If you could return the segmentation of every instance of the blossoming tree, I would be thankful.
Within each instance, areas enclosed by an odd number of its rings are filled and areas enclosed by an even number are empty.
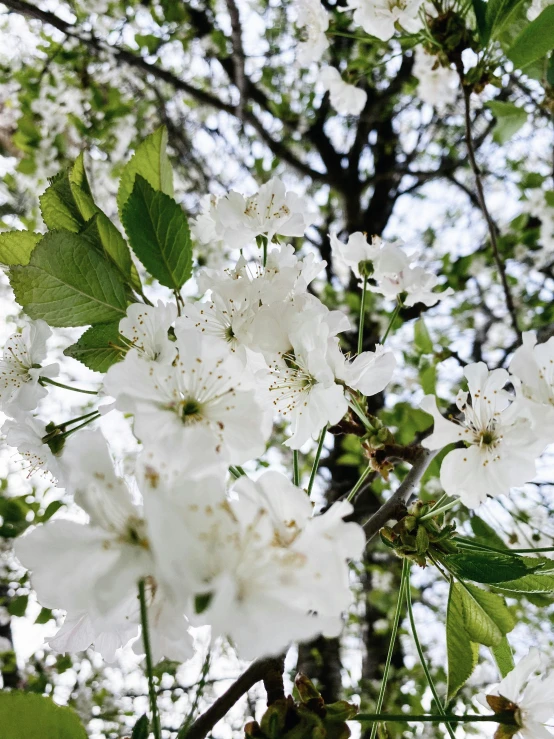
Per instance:
[[[4,64],[11,74],[2,101],[4,147],[11,169],[5,183],[0,258],[21,324],[5,341],[0,366],[0,405],[5,445],[17,452],[32,479],[50,480],[59,492],[50,506],[39,489],[16,497],[7,485],[0,509],[8,572],[1,593],[7,614],[0,717],[1,736],[87,736],[75,713],[35,694],[51,692],[15,660],[9,616],[24,616],[31,590],[42,608],[37,621],[55,626],[47,642],[52,655],[98,654],[107,665],[134,651],[148,681],[148,712],[127,711],[117,731],[135,737],[205,738],[255,684],[264,684],[267,705],[236,731],[254,739],[408,736],[422,726],[425,737],[493,730],[495,737],[547,738],[554,713],[551,652],[521,649],[525,640],[538,644],[549,618],[554,581],[548,522],[533,522],[534,507],[549,512],[548,485],[540,480],[554,435],[553,239],[552,136],[554,5],[514,0],[462,3],[298,0],[291,5],[131,3],[37,5],[21,0],[4,0],[6,40],[27,20],[31,34],[44,34],[41,46],[10,51]],[[201,650],[201,635],[251,663],[226,691],[200,703],[210,670],[209,650],[194,699],[173,725],[160,703],[165,664],[188,664]],[[431,642],[418,622],[428,608],[447,666],[430,659]],[[498,673],[472,707],[471,681],[485,664]],[[417,659],[418,681],[401,692],[403,657],[411,648]],[[341,658],[340,647],[354,638],[363,658]],[[389,575],[379,604],[375,568]],[[341,668],[362,673],[355,690],[341,674]],[[69,390],[85,400],[70,408],[60,400]],[[292,695],[283,678],[290,662],[296,675]],[[24,191],[41,189],[39,208]],[[408,647],[398,636],[404,625],[411,635]]]

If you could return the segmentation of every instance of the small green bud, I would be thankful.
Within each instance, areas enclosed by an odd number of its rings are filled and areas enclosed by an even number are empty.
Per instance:
[[[359,261],[358,268],[359,272],[362,277],[371,277],[374,272],[374,263],[370,260]]]

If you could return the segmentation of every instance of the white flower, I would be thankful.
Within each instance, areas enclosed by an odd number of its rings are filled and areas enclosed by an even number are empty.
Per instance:
[[[146,522],[139,507],[135,505],[125,482],[116,476],[106,444],[100,432],[87,431],[66,441],[63,457],[64,468],[67,472],[67,489],[75,494],[75,500],[89,515],[89,524],[59,519],[37,527],[16,541],[15,553],[23,565],[31,570],[31,582],[42,606],[67,610],[70,616],[53,646],[58,649],[81,649],[93,642],[97,649],[105,649],[107,659],[112,658],[116,648],[123,645],[123,637],[135,634],[140,615],[137,599],[138,582],[145,579],[149,610],[153,616],[150,624],[153,642],[164,645],[168,613],[172,613],[174,621],[182,627],[180,655],[190,642],[183,614],[175,610],[157,578],[156,564],[151,551]]]
[[[408,33],[418,32],[422,24],[418,18],[418,13],[423,0],[348,0],[347,8],[354,11],[353,16],[355,23],[361,26],[367,33],[376,37],[383,41],[389,40],[395,33],[395,24],[397,23]]]
[[[175,331],[178,357],[170,366],[146,362],[136,355],[128,355],[125,360],[111,367],[106,375],[104,386],[106,392],[116,398],[116,408],[134,414],[134,432],[147,448],[165,456],[179,458],[192,469],[204,474],[207,467],[215,465],[241,464],[262,454],[271,429],[265,412],[256,399],[253,379],[240,361],[221,340],[178,326]]]
[[[335,366],[335,375],[345,382],[347,386],[360,392],[366,397],[371,396],[383,391],[390,381],[396,365],[396,360],[393,353],[378,343],[374,351],[364,351],[351,361],[346,360],[336,347],[340,358]]]
[[[311,219],[309,209],[305,200],[293,192],[287,192],[284,183],[279,179],[274,177],[260,188],[259,192],[247,198],[234,190],[218,201],[214,210],[214,221],[217,234],[232,248],[241,248],[258,236],[264,234],[270,243],[275,235],[288,236],[302,236]]]
[[[136,350],[143,358],[154,362],[169,363],[174,360],[176,352],[174,343],[168,339],[168,331],[177,317],[177,307],[174,303],[165,304],[159,300],[157,306],[149,306],[137,303],[130,305],[127,309],[127,316],[120,321],[119,328],[121,335],[130,342],[132,348]]]
[[[503,389],[510,376],[505,369],[497,369],[490,372],[483,362],[467,365],[464,370],[472,403],[468,404],[468,393],[459,391],[456,402],[459,410],[464,416],[463,421],[446,420],[437,409],[435,396],[425,396],[420,407],[435,418],[434,432],[421,443],[428,449],[440,449],[452,443],[461,442],[467,444],[465,448],[456,449],[447,454],[442,463],[440,477],[443,488],[448,495],[458,495],[464,504],[471,508],[475,508],[486,500],[487,496],[495,497],[509,492],[510,488],[522,485],[535,476],[535,460],[544,445],[532,431],[530,422],[520,414],[515,403],[510,404],[510,395]]]
[[[356,232],[349,235],[347,243],[345,245],[334,232],[329,234],[332,252],[334,259],[350,268],[357,278],[361,278],[360,270],[359,268],[361,263],[368,262],[374,263],[379,254],[380,248],[380,239],[375,243],[369,243],[365,234],[361,232]]]
[[[418,45],[415,55],[415,60],[412,73],[418,80],[417,94],[422,101],[438,109],[442,109],[456,101],[459,84],[457,73],[452,69],[440,65],[437,58],[427,53]]]
[[[319,78],[325,89],[329,91],[331,104],[336,111],[342,115],[359,115],[364,108],[367,98],[367,93],[354,85],[349,84],[343,81],[339,71],[335,67],[327,66],[320,71]]]
[[[499,684],[491,688],[484,701],[480,695],[479,699],[483,704],[487,704],[497,712],[504,710],[513,711],[514,718],[519,728],[513,736],[522,739],[550,739],[554,734],[545,726],[554,716],[554,703],[552,699],[554,692],[554,672],[550,672],[545,676],[537,676],[538,672],[544,673],[547,668],[546,660],[537,649],[533,648]],[[505,704],[510,703],[518,708]]]
[[[63,624],[55,635],[46,640],[50,647],[57,653],[74,653],[83,651],[93,645],[95,650],[103,657],[106,662],[111,663],[115,661],[118,650],[126,646],[130,641],[138,636],[139,630],[138,624],[128,622],[124,617],[121,623],[115,623],[112,615],[108,618],[98,614],[92,615],[84,611],[73,613],[67,613]]]
[[[0,360],[0,407],[4,410],[9,410],[12,405],[18,409],[24,411],[34,410],[40,400],[47,395],[47,390],[38,383],[41,376],[53,377],[58,374],[59,368],[57,364],[52,364],[44,367],[40,366],[46,356],[46,343],[51,334],[51,330],[43,320],[30,321],[24,328],[22,332],[14,334],[8,338],[4,350],[3,356]]]
[[[509,367],[510,372],[518,378],[519,382],[516,386],[520,403],[529,413],[534,427],[539,435],[544,435],[546,444],[554,442],[554,336],[546,342],[538,345],[535,331],[523,332],[523,343],[515,352]]]
[[[198,255],[198,262],[203,265],[209,265],[214,268],[220,268],[225,262],[225,243],[217,231],[215,209],[217,202],[216,196],[212,195],[205,195],[201,200],[201,213],[194,219],[192,219],[190,226],[192,235],[197,242],[202,246]]]
[[[297,46],[297,64],[301,67],[306,67],[314,62],[318,62],[329,45],[326,33],[329,26],[329,15],[319,0],[296,0],[295,5],[297,15],[296,26],[305,29],[306,39]]]
[[[14,419],[8,419],[1,428],[6,435],[6,444],[17,449],[23,459],[28,465],[28,476],[39,470],[49,473],[55,478],[62,479],[62,474],[58,462],[58,458],[53,454],[49,446],[42,441],[48,433],[44,423],[30,415],[18,413]]]
[[[548,7],[553,4],[554,0],[533,0],[533,1],[527,12],[527,17],[529,21],[533,21]]]

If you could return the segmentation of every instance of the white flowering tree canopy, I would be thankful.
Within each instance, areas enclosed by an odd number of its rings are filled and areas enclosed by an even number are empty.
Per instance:
[[[552,167],[554,91],[554,5],[546,0],[382,1],[262,3],[32,2],[2,0],[0,64],[8,79],[0,95],[0,159],[6,175],[0,191],[0,300],[4,311],[0,373],[1,451],[0,542],[5,571],[0,579],[0,739],[107,737],[201,739],[214,735],[260,739],[331,739],[429,736],[543,739],[554,736],[553,600],[554,288],[554,189]]]

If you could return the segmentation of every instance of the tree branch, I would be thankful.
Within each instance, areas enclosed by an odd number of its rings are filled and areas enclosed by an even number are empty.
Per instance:
[[[181,729],[178,734],[177,739],[204,739],[217,723],[226,716],[229,711],[238,701],[245,694],[257,683],[265,679],[268,675],[275,674],[275,670],[282,670],[282,657],[271,657],[257,660],[251,664],[241,676],[232,684],[230,688],[213,703],[211,707],[194,722],[186,732]]]
[[[394,493],[364,525],[367,541],[368,543],[390,519],[394,517],[395,512],[402,506],[406,504],[410,497],[414,492],[423,475],[437,454],[439,450],[430,450],[421,448],[421,451],[405,479]]]
[[[313,169],[307,164],[303,162],[282,142],[273,138],[253,112],[246,110],[240,116],[240,107],[225,102],[212,93],[198,88],[184,81],[171,72],[149,62],[139,55],[118,46],[106,44],[92,35],[82,35],[76,25],[66,22],[51,12],[42,10],[24,0],[2,0],[2,4],[9,9],[26,17],[38,20],[53,27],[78,41],[85,46],[94,50],[108,52],[117,60],[167,83],[198,101],[237,118],[244,124],[249,124],[257,133],[275,155],[302,173],[317,181],[327,180],[326,174]]]

